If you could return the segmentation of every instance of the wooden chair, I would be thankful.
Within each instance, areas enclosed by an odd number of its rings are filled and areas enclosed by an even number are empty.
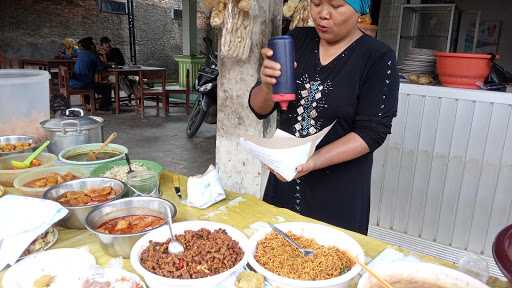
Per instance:
[[[0,69],[5,69],[10,68],[10,61],[0,50]]]
[[[85,106],[85,96],[89,96],[90,99],[91,113],[95,114],[96,106],[96,98],[95,93],[93,88],[89,89],[71,89],[69,85],[70,76],[71,74],[67,66],[59,66],[58,78],[59,88],[59,93],[63,95],[70,101],[71,96],[76,95],[80,96],[80,101],[82,106]]]
[[[186,86],[182,87],[177,83],[167,84],[166,89],[168,93],[167,100],[168,106],[172,106],[177,107],[183,106],[188,116],[190,112],[190,95],[191,91],[190,84],[190,71],[191,70],[187,69],[186,74]],[[185,95],[185,100],[178,98],[173,98],[172,95]],[[168,107],[167,110],[168,113]]]
[[[138,109],[142,120],[144,117],[145,101],[147,100],[156,102],[157,116],[159,116],[159,105],[161,98],[163,103],[165,114],[167,115],[169,111],[168,98],[168,93],[166,89],[166,85],[167,81],[166,76],[166,70],[159,70],[155,71],[144,71],[142,74],[142,79],[139,79],[139,93],[137,93],[138,103]],[[153,87],[146,87],[145,83],[151,82]]]

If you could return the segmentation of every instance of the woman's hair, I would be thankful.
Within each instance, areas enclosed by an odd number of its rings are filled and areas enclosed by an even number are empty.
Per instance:
[[[94,41],[92,37],[87,37],[80,39],[78,42],[79,46],[84,49],[90,51],[94,52],[96,49],[96,47]]]
[[[63,41],[64,46],[67,48],[72,48],[76,46],[76,43],[74,39],[70,38],[65,38]]]

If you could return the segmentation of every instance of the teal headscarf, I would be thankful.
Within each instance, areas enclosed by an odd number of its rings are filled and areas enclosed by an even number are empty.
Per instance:
[[[351,6],[355,11],[361,15],[364,15],[369,13],[370,6],[371,0],[345,0],[345,2]]]

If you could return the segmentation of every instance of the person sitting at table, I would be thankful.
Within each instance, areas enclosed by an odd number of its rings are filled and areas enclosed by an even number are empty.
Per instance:
[[[110,38],[109,38],[105,36],[101,38],[100,39],[100,43],[99,47],[98,52],[102,61],[107,64],[112,65],[120,66],[124,66],[126,62],[124,56],[122,52],[119,48],[115,47],[112,46],[112,42]]]
[[[126,64],[125,61],[124,56],[120,49],[116,47],[113,47],[111,39],[105,36],[100,39],[100,44],[99,51],[100,59],[105,63],[109,65],[123,66]],[[126,75],[122,75],[119,80],[119,84],[121,89],[128,97],[128,101],[130,104],[132,100],[132,96],[134,92],[134,88],[137,84],[137,80],[131,79]],[[114,79],[110,79],[112,83]]]
[[[56,58],[70,59],[75,58],[77,57],[79,49],[78,48],[74,39],[70,38],[65,38],[63,41],[63,49],[59,50],[58,54]]]
[[[111,85],[106,83],[97,83],[95,80],[96,73],[104,70],[108,67],[99,60],[98,56],[96,53],[96,47],[92,37],[87,37],[82,39],[78,43],[80,48],[78,54],[78,56],[70,80],[70,87],[73,89],[87,89],[94,88],[95,93],[101,95],[100,110],[104,111],[108,111],[112,109],[112,92]],[[90,102],[90,99],[86,98],[85,101],[88,106]]]

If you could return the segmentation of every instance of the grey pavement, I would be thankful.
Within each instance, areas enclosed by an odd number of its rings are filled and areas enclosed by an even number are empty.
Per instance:
[[[207,170],[209,165],[215,163],[215,148],[216,126],[204,123],[195,137],[191,139],[187,139],[186,132],[187,116],[181,108],[171,108],[170,116],[163,118],[162,111],[158,118],[154,109],[146,109],[145,118],[141,120],[138,113],[125,111],[118,115],[107,112],[99,112],[98,116],[105,118],[104,133],[105,139],[113,131],[119,133],[115,143],[127,146],[131,160],[142,159],[155,161],[174,171],[187,176],[200,174]]]

